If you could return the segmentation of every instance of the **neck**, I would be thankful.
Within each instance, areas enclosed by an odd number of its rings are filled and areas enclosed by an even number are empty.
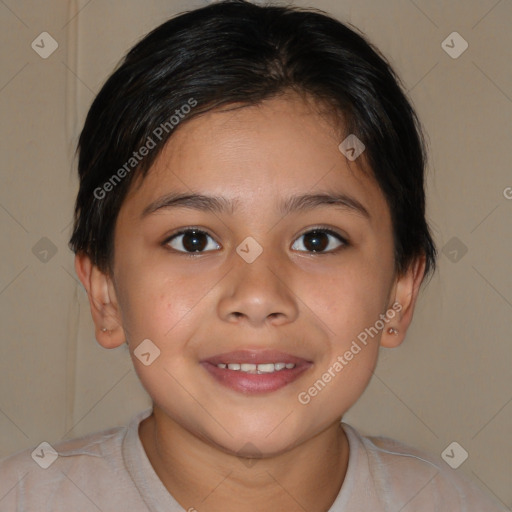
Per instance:
[[[239,512],[271,512],[277,510],[286,510],[292,512],[324,512],[329,509],[339,492],[347,469],[349,448],[345,433],[337,421],[307,441],[282,454],[270,457],[249,459],[238,457],[203,439],[198,438],[170,419],[155,407],[153,414],[143,421],[139,428],[139,435],[146,453],[156,473],[169,492],[186,510],[206,512],[221,512],[227,509]]]

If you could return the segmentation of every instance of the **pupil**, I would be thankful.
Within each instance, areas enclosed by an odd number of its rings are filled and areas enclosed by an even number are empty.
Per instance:
[[[195,252],[203,250],[207,244],[205,235],[196,231],[191,231],[184,234],[182,241],[183,245],[188,252]]]
[[[304,240],[304,245],[308,251],[323,251],[328,245],[328,237],[326,233],[318,231],[313,231],[306,234]]]

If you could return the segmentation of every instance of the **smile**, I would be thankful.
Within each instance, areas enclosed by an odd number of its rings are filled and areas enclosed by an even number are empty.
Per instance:
[[[296,380],[313,365],[311,361],[276,350],[240,350],[214,356],[201,361],[201,365],[216,382],[232,390],[246,394],[258,394],[276,391],[290,384]]]
[[[253,374],[265,374],[272,373],[286,369],[290,369],[295,368],[296,365],[293,363],[284,363],[265,363],[261,364],[245,363],[221,363],[217,365],[218,368],[227,369],[235,371],[239,371],[248,373]]]

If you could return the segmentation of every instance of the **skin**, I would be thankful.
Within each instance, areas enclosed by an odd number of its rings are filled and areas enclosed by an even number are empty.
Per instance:
[[[361,170],[365,153],[352,163],[339,151],[340,133],[313,103],[290,93],[257,106],[212,112],[183,123],[168,142],[146,178],[133,186],[119,213],[115,231],[113,275],[102,273],[85,254],[76,255],[77,274],[88,293],[98,341],[106,349],[128,342],[135,370],[154,403],[154,413],[139,427],[139,435],[149,459],[163,484],[183,507],[204,511],[327,511],[340,490],[347,469],[349,445],[340,423],[342,416],[362,394],[376,365],[379,345],[392,348],[402,343],[409,325],[424,272],[424,258],[419,257],[402,276],[394,273],[392,226],[386,200],[373,178]],[[198,364],[200,360],[235,349],[276,349],[305,358],[314,364],[295,381],[279,390],[261,395],[247,395],[222,386]],[[403,309],[305,406],[298,401],[298,394],[309,389],[349,348],[360,332],[374,324],[397,301]],[[141,219],[141,213],[150,203],[170,192],[197,193],[222,196],[236,204],[220,213],[185,207],[162,209]],[[340,192],[362,203],[370,218],[353,209],[324,205],[283,215],[276,206],[291,195]],[[165,246],[164,240],[183,227],[198,227],[208,232],[206,251],[188,257],[179,236]],[[330,235],[327,252],[313,252],[303,233],[323,224],[349,240],[346,246]],[[132,353],[143,339],[150,339],[160,350],[160,357],[146,367]],[[261,245],[263,252],[253,263],[246,263],[235,249],[249,235]],[[399,334],[388,334],[388,327],[398,328]]]

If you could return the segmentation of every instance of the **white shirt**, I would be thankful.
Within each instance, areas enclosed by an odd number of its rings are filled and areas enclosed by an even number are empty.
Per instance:
[[[59,455],[47,469],[43,469],[34,459],[44,465],[51,460],[53,454],[46,448],[39,449],[32,458],[33,448],[20,451],[0,461],[0,512],[165,512],[183,512],[184,510],[167,490],[156,474],[145,452],[138,434],[139,423],[151,414],[151,408],[134,415],[128,426],[113,428],[74,439],[57,443],[52,446]],[[339,493],[328,512],[503,512],[507,510],[457,471],[452,469],[442,460],[415,450],[391,439],[363,437],[348,424],[341,423],[349,442],[349,458],[346,476]]]

